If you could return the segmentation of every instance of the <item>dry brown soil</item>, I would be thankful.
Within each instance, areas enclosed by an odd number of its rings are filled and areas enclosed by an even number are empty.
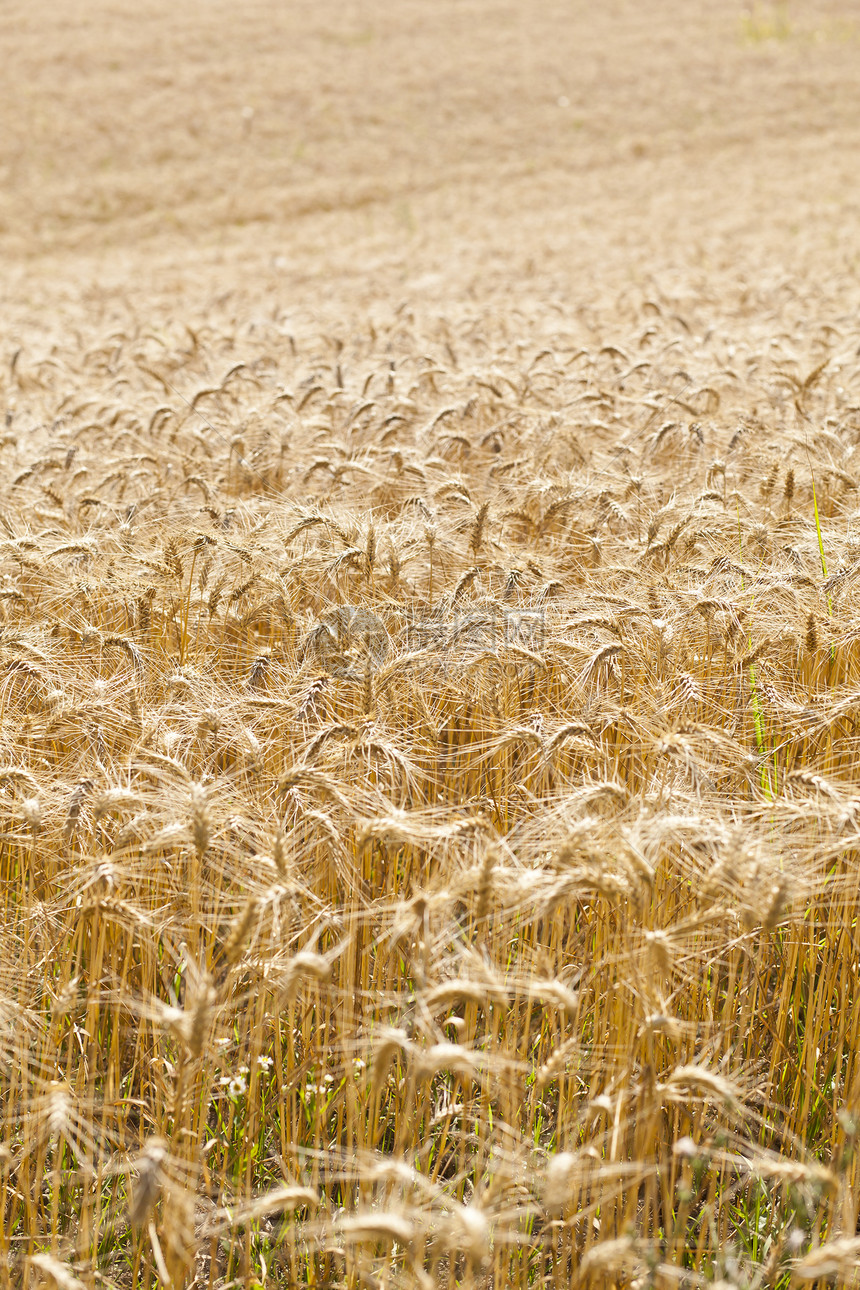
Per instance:
[[[747,284],[754,293],[788,279],[855,298],[858,258],[857,160],[860,135],[860,4],[822,0],[781,6],[621,0],[549,0],[537,6],[492,0],[290,3],[141,0],[136,5],[9,0],[0,39],[0,248],[4,343],[7,356],[26,334],[52,333],[113,302],[130,304],[136,317],[200,317],[231,293],[232,310],[274,309],[343,320],[373,309],[427,301],[447,311],[469,300],[493,300],[506,309],[549,300],[567,311],[613,304],[623,292],[655,285],[672,296],[706,298],[716,314]]]

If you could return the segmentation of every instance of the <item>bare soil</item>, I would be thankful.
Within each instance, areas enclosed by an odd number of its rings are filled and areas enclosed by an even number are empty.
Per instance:
[[[733,309],[739,287],[756,293],[786,281],[851,297],[857,282],[860,4],[820,2],[781,6],[618,0],[599,5],[551,0],[537,7],[492,0],[403,0],[395,6],[322,0],[312,6],[192,0],[180,6],[156,0],[125,7],[99,0],[61,5],[10,2],[0,38],[0,244],[7,351],[24,334],[51,334],[115,300],[143,319],[163,312],[190,320],[230,297],[232,310],[279,309],[341,320],[404,302],[455,310],[466,301],[547,302],[566,311],[611,307],[622,292],[656,286],[679,298],[706,299],[712,318]]]

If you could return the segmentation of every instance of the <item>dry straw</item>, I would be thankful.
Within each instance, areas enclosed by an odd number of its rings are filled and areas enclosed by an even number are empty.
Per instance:
[[[0,1286],[356,1286],[783,1285],[852,1279],[858,1266],[860,1034],[855,992],[860,895],[856,774],[860,652],[854,455],[860,423],[842,395],[860,376],[851,326],[818,333],[800,300],[682,327],[685,303],[630,294],[604,322],[541,313],[513,327],[476,311],[443,321],[400,315],[389,328],[299,336],[276,320],[68,336],[57,348],[61,387],[32,359],[1,377],[18,410],[6,440],[0,509],[0,787],[4,932],[0,949]]]

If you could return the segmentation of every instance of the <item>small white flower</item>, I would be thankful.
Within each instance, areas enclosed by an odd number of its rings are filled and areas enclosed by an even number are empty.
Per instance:
[[[686,1136],[677,1140],[673,1145],[673,1153],[683,1158],[694,1158],[697,1154],[697,1148],[693,1138]]]

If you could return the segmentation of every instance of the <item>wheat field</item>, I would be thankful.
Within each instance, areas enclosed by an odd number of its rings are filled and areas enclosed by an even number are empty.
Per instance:
[[[99,0],[53,9],[12,7],[3,30],[0,409],[0,832],[0,1091],[0,1284],[8,1288],[449,1287],[722,1288],[855,1285],[860,1267],[860,783],[860,331],[856,183],[860,10],[854,5],[562,5],[520,11],[496,0],[315,7],[142,1],[136,21]]]

